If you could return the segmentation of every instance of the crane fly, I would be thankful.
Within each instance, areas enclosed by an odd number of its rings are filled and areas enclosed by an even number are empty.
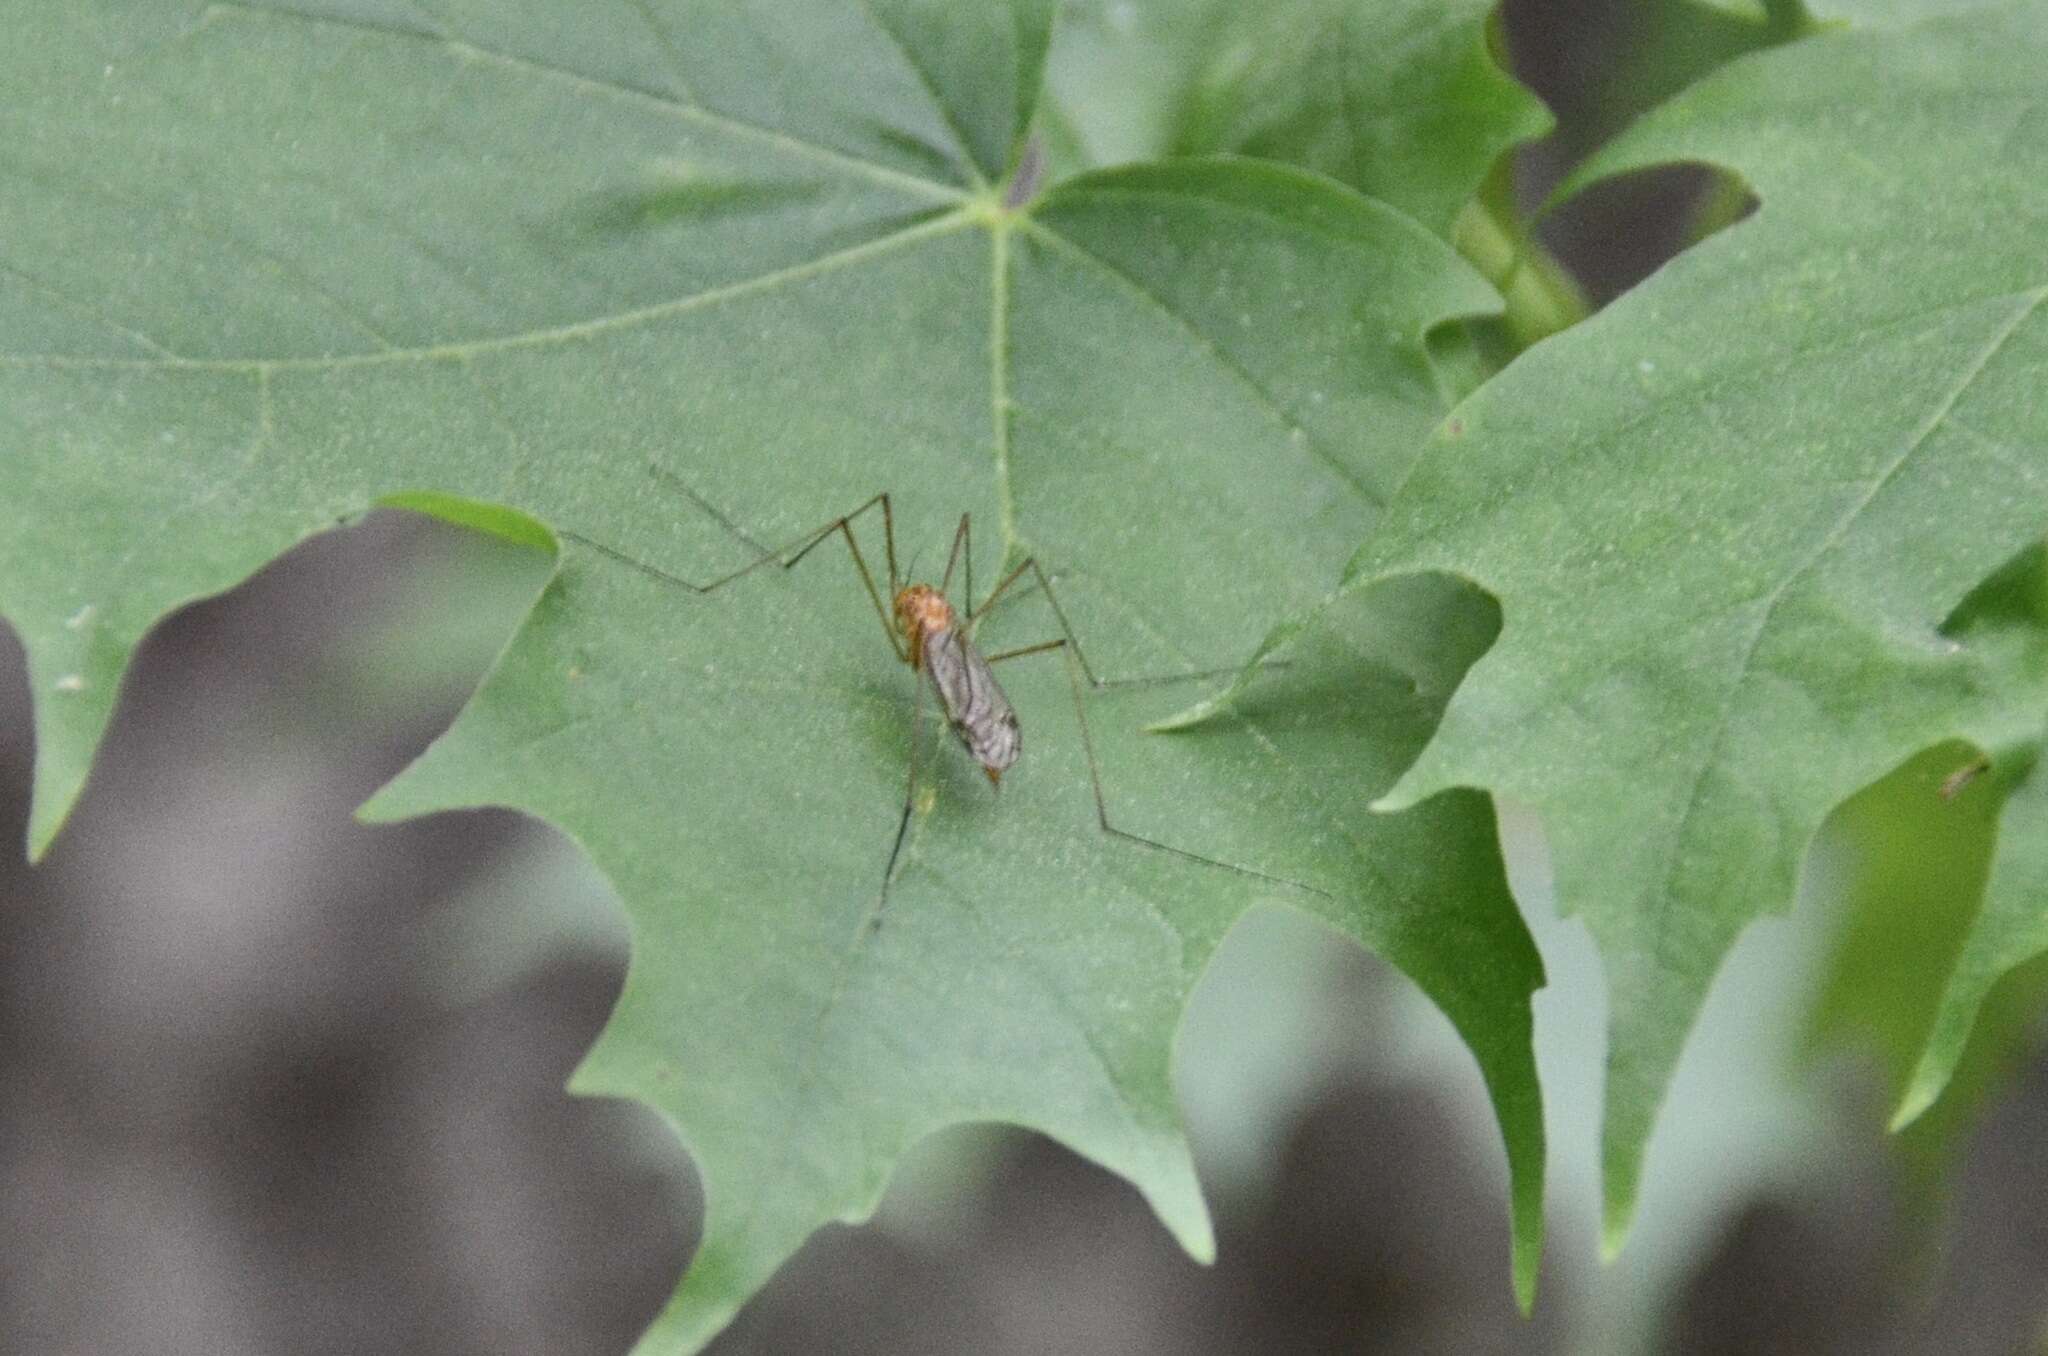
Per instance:
[[[704,584],[692,583],[574,532],[561,534],[656,578],[700,594],[713,592],[775,561],[792,569],[819,545],[837,535],[843,538],[895,655],[919,676],[915,724],[921,724],[925,682],[929,683],[950,728],[996,789],[1023,751],[1020,721],[991,666],[1004,661],[1071,646],[1084,671],[1088,668],[1041,567],[1029,556],[1006,574],[982,603],[962,616],[947,596],[955,569],[965,562],[966,589],[972,599],[971,514],[962,514],[939,585],[911,582],[898,573],[891,496],[884,491],[848,512],[782,546],[768,550],[740,569]],[[1063,636],[985,656],[971,638],[976,623],[1027,573],[1031,573],[1061,622]],[[888,571],[887,607],[852,529],[855,522],[877,506],[882,512]],[[912,784],[890,869],[900,848],[915,790],[917,741],[913,733]]]
[[[1030,555],[1008,571],[977,607],[973,606],[971,515],[962,513],[939,585],[911,582],[898,572],[891,495],[882,491],[857,507],[707,583],[694,583],[574,531],[559,534],[655,579],[700,595],[710,594],[774,562],[790,570],[835,534],[843,539],[894,655],[917,675],[908,781],[903,809],[884,874],[884,891],[893,876],[915,805],[925,686],[929,685],[950,728],[996,790],[1023,752],[1018,714],[994,674],[996,663],[1054,651],[1064,651],[1099,823],[1104,833],[1187,859],[1321,895],[1324,890],[1214,859],[1121,830],[1110,823],[1082,695],[1082,678],[1095,690],[1209,678],[1236,670],[1213,670],[1106,682],[1095,675],[1041,565]],[[977,649],[972,635],[980,620],[1029,573],[1059,622],[1061,636],[987,655]],[[881,509],[888,574],[887,605],[863,554],[852,525],[877,506]],[[658,466],[649,468],[752,547],[759,545],[677,478]],[[962,565],[969,608],[963,616],[948,599],[954,569]]]
[[[1086,663],[1041,568],[1031,556],[1012,569],[981,603],[962,618],[946,596],[955,567],[965,560],[967,596],[972,599],[971,515],[962,514],[939,586],[910,582],[899,577],[895,553],[892,505],[886,492],[807,537],[785,564],[792,567],[811,549],[837,532],[843,535],[897,657],[931,685],[951,729],[997,790],[1003,773],[1016,762],[1022,751],[1021,729],[1016,712],[993,672],[994,663],[1070,646],[1085,670]],[[984,657],[971,638],[975,626],[1027,571],[1032,572],[1061,621],[1062,637]],[[878,504],[882,510],[889,571],[889,608],[887,613],[850,527],[855,518]]]
[[[973,646],[941,589],[914,583],[894,593],[893,609],[898,629],[908,642],[907,663],[928,677],[951,726],[971,756],[980,764],[992,786],[999,787],[1001,774],[1015,763],[1021,752],[1021,731],[1015,711],[996,679],[989,661]]]

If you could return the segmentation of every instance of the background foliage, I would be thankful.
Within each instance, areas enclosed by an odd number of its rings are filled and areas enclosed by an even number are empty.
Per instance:
[[[527,620],[454,730],[375,807],[380,816],[491,802],[537,811],[587,849],[634,919],[627,990],[573,1086],[651,1104],[680,1131],[706,1181],[705,1240],[650,1342],[702,1342],[820,1222],[870,1212],[903,1148],[943,1124],[992,1118],[1042,1128],[1133,1181],[1191,1252],[1211,1243],[1167,1075],[1178,1015],[1226,930],[1254,904],[1306,911],[1395,963],[1445,1012],[1479,1061],[1508,1150],[1517,1292],[1535,1284],[1544,1144],[1529,1010],[1543,968],[1503,877],[1488,790],[1540,813],[1565,909],[1588,920],[1612,981],[1606,1158],[1610,1243],[1620,1242],[1654,1112],[1720,959],[1751,919],[1789,905],[1805,850],[1830,810],[1922,749],[1960,736],[1990,759],[1967,793],[1990,865],[1950,886],[1955,977],[1898,1041],[1907,1119],[1939,1095],[1994,981],[2041,948],[2026,826],[2040,713],[2040,350],[2038,6],[1867,31],[1773,10],[1743,56],[1631,126],[1567,186],[1679,159],[1719,165],[1762,205],[1592,318],[1528,232],[1496,157],[1544,125],[1535,103],[1498,72],[1484,9],[1301,3],[1257,11],[1168,2],[1062,14],[1029,0],[965,11],[872,3],[578,15],[493,4],[428,13],[371,4],[23,7],[3,66],[13,171],[0,298],[0,497],[10,516],[0,607],[25,640],[38,729],[30,849],[50,845],[83,781],[132,645],[166,607],[225,587],[299,536],[376,501],[423,510],[560,559]],[[593,540],[696,580],[714,577],[888,489],[903,555],[931,569],[959,512],[974,514],[977,581],[1034,554],[1050,571],[1095,673],[1140,684],[1071,691],[1061,657],[1022,661],[1011,686],[1032,752],[995,801],[930,733],[903,864],[883,880],[914,737],[910,695],[840,545],[694,597],[576,544]],[[1024,596],[989,619],[992,648],[1057,634],[1046,598]],[[1842,954],[1838,1011],[1885,1007],[1885,971]],[[1263,636],[1275,659],[1155,734]],[[1871,869],[1847,888],[1864,907],[1896,874]],[[1852,856],[1891,832],[1843,822]]]

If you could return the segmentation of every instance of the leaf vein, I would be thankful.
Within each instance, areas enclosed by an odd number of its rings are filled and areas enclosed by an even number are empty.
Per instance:
[[[1735,714],[1738,694],[1747,682],[1755,659],[1777,610],[1790,589],[1839,546],[1854,525],[1949,417],[1954,408],[2023,324],[2048,298],[2048,285],[2017,294],[2023,303],[1997,328],[1901,448],[1845,510],[1813,550],[1803,557],[1765,598],[1737,665],[1711,734],[1690,783],[1686,803],[1675,825],[1655,907],[1651,953],[1661,967],[1666,964],[1665,946],[1673,901],[1670,884],[1678,869],[1678,860],[1702,803],[1707,774],[1720,754]]]
[[[372,367],[404,362],[443,362],[580,340],[616,330],[626,329],[821,276],[971,225],[971,214],[963,210],[942,214],[884,236],[756,276],[642,307],[507,335],[369,352],[308,358],[121,359],[87,358],[55,354],[0,354],[0,367],[66,369],[162,370],[241,373],[256,370],[324,372],[357,367]]]
[[[662,53],[663,63],[680,92],[690,105],[701,108],[703,104],[694,92],[693,83],[685,76],[680,55],[672,34],[655,13],[647,0],[622,0],[627,9],[634,14],[649,32]]]
[[[173,210],[172,205],[124,192],[103,181],[88,181],[75,175],[55,174],[13,160],[13,178],[30,180],[59,193],[69,191],[88,198],[96,197],[123,209],[123,215],[146,216],[159,214],[177,220],[179,227],[230,252],[244,257],[373,342],[388,349],[390,343],[356,309],[309,276],[298,261],[185,211]],[[166,358],[154,361],[163,365],[183,365],[194,360]],[[126,360],[137,366],[156,365],[150,360]],[[110,365],[121,365],[124,360],[108,360]]]
[[[1092,1025],[1054,977],[1035,961],[1033,947],[1009,949],[1002,954],[1028,974],[1066,1017],[1090,1055],[1113,1099],[1125,1113],[1127,1123],[1134,1129],[1144,1128],[1133,1111],[1138,1099],[1129,1093],[1108,1053],[1099,1040]],[[960,897],[968,901],[968,911],[985,937],[998,936],[989,925],[986,911],[976,903],[977,895],[926,862],[925,867],[942,880]],[[1164,926],[1184,955],[1187,937],[1147,898],[1149,912]],[[1185,981],[1186,969],[1184,961],[1180,968]]]
[[[992,297],[990,327],[991,372],[991,400],[996,474],[1004,552],[1004,568],[1017,547],[1018,533],[1015,500],[1011,479],[1010,454],[1014,418],[1009,384],[1010,346],[1009,308],[1011,288],[1008,230],[1000,225],[991,232]]]
[[[969,140],[926,69],[900,35],[883,19],[870,0],[855,0],[869,21],[886,39],[912,73],[955,140],[960,159],[977,189],[986,189],[987,182],[974,158]]]
[[[1065,251],[1102,272],[1167,319],[1192,340],[1199,350],[1253,398],[1253,403],[1272,418],[1292,440],[1298,440],[1363,499],[1377,507],[1384,507],[1385,499],[1369,487],[1361,477],[1316,436],[1296,421],[1269,389],[1186,316],[1125,271],[1048,226],[1028,218],[1023,220],[1027,229],[1047,243]]]
[[[681,101],[656,92],[605,79],[556,64],[440,34],[403,29],[364,18],[285,11],[255,0],[213,0],[212,9],[237,11],[269,20],[356,29],[390,38],[442,46],[455,56],[552,78],[616,98],[653,105],[677,117],[760,142],[882,183],[955,202],[964,196],[959,187],[911,173],[774,128],[716,110],[700,103]]]
[[[1810,344],[1768,352],[1756,359],[1724,369],[1695,384],[1681,385],[1646,402],[1642,410],[1621,423],[1594,436],[1568,442],[1531,475],[1551,479],[1590,456],[1613,449],[1637,429],[1677,409],[1705,410],[1714,398],[1758,377],[1778,375],[1793,361],[1815,358],[1857,347],[1874,338],[1918,322],[2005,300],[2023,301],[2040,295],[2042,287],[2019,289],[2004,288],[1993,293],[1918,307],[1873,321],[1857,329]],[[1475,498],[1467,511],[1448,520],[1459,525],[1492,515],[1505,505],[1529,493],[1528,479],[1502,483],[1494,494]],[[1429,458],[1418,458],[1411,475],[1427,466]],[[1359,571],[1347,571],[1347,580]]]
[[[70,313],[99,326],[115,336],[150,352],[163,359],[176,360],[181,356],[143,332],[121,324],[105,314],[95,305],[70,295],[57,286],[6,260],[0,260],[0,273],[17,279],[26,287],[43,296]]]

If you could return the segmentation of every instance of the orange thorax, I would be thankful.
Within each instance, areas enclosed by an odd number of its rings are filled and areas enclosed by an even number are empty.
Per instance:
[[[921,668],[926,637],[952,628],[956,622],[953,608],[938,590],[927,585],[912,584],[897,593],[893,602],[897,625],[908,641],[909,651],[908,660],[913,669]]]

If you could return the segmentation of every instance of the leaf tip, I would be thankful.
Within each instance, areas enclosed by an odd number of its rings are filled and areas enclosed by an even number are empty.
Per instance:
[[[1376,814],[1392,814],[1409,810],[1442,788],[1425,784],[1411,774],[1404,776],[1383,794],[1370,802],[1368,808]]]
[[[1626,1243],[1631,1229],[1635,1202],[1632,1194],[1624,1196],[1610,1189],[1604,1208],[1600,1253],[1602,1265],[1610,1265],[1618,1258]]]
[[[1170,1226],[1177,1242],[1190,1259],[1202,1266],[1212,1266],[1217,1259],[1217,1246],[1213,1226],[1205,1210],[1197,1220],[1186,1223],[1177,1223]]]
[[[1142,727],[1146,733],[1174,733],[1194,728],[1212,719],[1228,706],[1235,690],[1234,686],[1202,700],[1186,708]]]
[[[1525,1320],[1532,1314],[1538,1287],[1538,1274],[1540,1266],[1540,1246],[1525,1246],[1522,1240],[1517,1239],[1514,1247],[1513,1270],[1513,1288],[1518,1311]]]
[[[460,526],[487,533],[555,557],[560,555],[560,543],[554,532],[542,521],[513,508],[436,491],[401,491],[379,498],[376,507],[407,510],[433,516]]]
[[[1924,1066],[1915,1073],[1912,1083],[1902,1095],[1889,1120],[1887,1128],[1889,1133],[1897,1134],[1905,1130],[1929,1109],[1937,1099],[1942,1081],[1931,1075]]]
[[[1143,727],[1148,733],[1170,733],[1194,728],[1225,713],[1263,670],[1287,668],[1287,661],[1270,658],[1301,627],[1293,622],[1276,628],[1222,689],[1182,710]]]

